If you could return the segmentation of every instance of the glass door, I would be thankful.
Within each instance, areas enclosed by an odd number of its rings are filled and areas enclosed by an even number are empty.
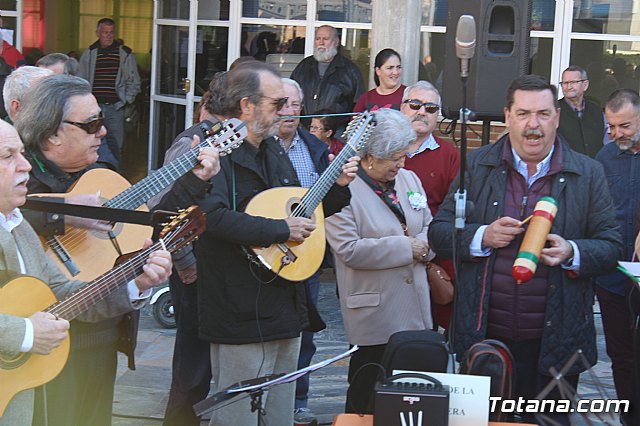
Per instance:
[[[148,166],[149,170],[157,169],[163,162],[165,152],[176,135],[191,125],[194,101],[194,90],[195,60],[197,41],[196,35],[198,0],[154,0],[154,16],[151,75],[149,151]]]

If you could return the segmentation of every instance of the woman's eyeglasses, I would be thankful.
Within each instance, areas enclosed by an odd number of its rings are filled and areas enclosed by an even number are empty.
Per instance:
[[[104,116],[102,112],[100,112],[97,117],[89,121],[83,122],[75,122],[64,120],[64,123],[70,124],[80,128],[89,134],[94,134],[98,132],[102,127],[104,123]]]
[[[312,132],[316,131],[321,132],[326,131],[327,129],[323,127],[319,126],[310,126],[309,129]]]
[[[408,104],[409,108],[416,111],[420,110],[421,107],[424,107],[427,113],[437,113],[439,110],[439,106],[430,102],[423,102],[417,99],[407,99],[402,103]]]

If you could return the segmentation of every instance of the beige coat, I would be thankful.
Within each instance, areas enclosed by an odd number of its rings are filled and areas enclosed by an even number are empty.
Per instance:
[[[413,260],[410,239],[404,235],[400,222],[388,206],[370,188],[361,178],[357,177],[350,185],[352,195],[350,205],[326,220],[327,239],[334,253],[342,314],[347,336],[351,344],[366,345],[386,344],[391,334],[399,331],[428,329],[432,327],[429,292],[425,264]],[[418,210],[411,207],[407,196],[408,191],[426,194],[418,178],[413,172],[402,169],[396,178],[395,188],[406,218],[409,235],[426,241],[428,226],[432,219],[428,207]]]

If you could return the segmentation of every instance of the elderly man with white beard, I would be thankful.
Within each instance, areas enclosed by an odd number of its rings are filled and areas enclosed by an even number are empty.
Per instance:
[[[337,113],[352,112],[356,102],[365,90],[364,82],[361,72],[355,64],[343,55],[339,46],[339,39],[337,31],[333,26],[324,25],[317,28],[314,45],[314,55],[306,58],[299,63],[291,74],[291,78],[300,84],[304,93],[305,102],[302,111],[306,115],[311,114],[321,109],[329,109]],[[343,125],[349,120],[345,120],[339,124]]]
[[[609,128],[609,135],[612,142],[600,149],[595,158],[604,166],[605,173],[614,204],[616,216],[620,229],[625,250],[622,260],[631,261],[634,251],[634,242],[638,231],[635,226],[640,200],[640,193],[634,190],[635,183],[640,175],[640,100],[637,92],[627,89],[618,89],[611,94],[605,106],[605,113]],[[607,352],[612,362],[612,370],[618,399],[631,399],[633,352],[633,315],[628,301],[635,284],[620,271],[596,278],[596,292],[601,309]]]

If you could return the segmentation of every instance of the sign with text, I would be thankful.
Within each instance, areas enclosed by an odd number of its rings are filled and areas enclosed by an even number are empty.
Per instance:
[[[444,385],[450,386],[449,412],[449,426],[487,426],[489,417],[490,395],[490,377],[468,375],[427,372],[425,373],[438,380]],[[416,378],[401,379],[404,382],[427,383],[427,381]],[[411,373],[414,371],[394,370],[392,374]]]

